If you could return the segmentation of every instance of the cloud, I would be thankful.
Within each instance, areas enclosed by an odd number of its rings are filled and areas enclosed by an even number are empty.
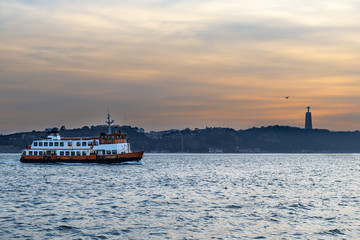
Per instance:
[[[85,118],[102,123],[103,119],[99,117],[109,106],[114,117],[121,118],[126,115],[129,123],[150,129],[214,126],[228,126],[236,128],[281,123],[288,125],[303,126],[304,106],[312,105],[321,112],[323,126],[341,130],[344,126],[325,118],[335,108],[340,108],[336,101],[347,104],[346,113],[354,112],[358,107],[358,84],[360,60],[358,54],[359,26],[358,5],[356,1],[346,1],[332,0],[325,2],[279,0],[275,1],[260,0],[250,2],[246,1],[105,1],[85,1],[2,1],[0,13],[0,56],[1,110],[9,116],[0,126],[3,131],[18,130],[20,119],[15,126],[13,120],[23,113],[28,121],[22,123],[23,129],[32,128],[42,129],[50,124],[73,126],[81,126]],[[283,102],[284,95],[291,95],[290,101]],[[357,126],[352,117],[347,119],[353,123],[346,126]],[[54,113],[50,118],[48,112]]]

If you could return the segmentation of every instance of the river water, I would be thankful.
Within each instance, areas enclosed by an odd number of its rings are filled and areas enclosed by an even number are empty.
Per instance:
[[[19,162],[19,154],[0,154],[0,239],[360,239],[360,154],[149,154],[145,154],[141,165],[61,164],[25,164]]]

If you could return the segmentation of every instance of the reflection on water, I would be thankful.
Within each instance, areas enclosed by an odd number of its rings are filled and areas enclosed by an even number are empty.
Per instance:
[[[145,154],[142,165],[54,164],[28,164],[18,163],[19,155],[9,154],[0,154],[0,239],[7,239],[151,239],[312,239],[360,239],[360,233],[360,195],[360,155],[310,154],[170,154]]]

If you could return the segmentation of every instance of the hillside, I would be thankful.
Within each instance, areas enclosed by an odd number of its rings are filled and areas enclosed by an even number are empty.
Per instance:
[[[141,150],[145,150],[145,152],[166,152],[173,153],[178,152],[201,153],[206,153],[210,152],[215,153],[282,153],[321,153],[325,152],[340,153],[356,153],[360,152],[360,131],[346,132],[337,132],[319,129],[309,130],[294,127],[282,126],[272,126],[242,130],[236,130],[229,128],[216,128],[173,130],[146,133],[140,128],[128,126],[122,126],[117,128],[128,134],[134,151]],[[34,131],[30,132],[24,132],[6,135],[0,135],[0,152],[20,152],[25,146],[29,144],[35,139],[40,139],[46,136],[46,131]],[[106,131],[106,126],[96,126],[88,127],[87,126],[77,129],[69,129],[61,128],[60,135],[64,137],[74,137],[97,136]]]

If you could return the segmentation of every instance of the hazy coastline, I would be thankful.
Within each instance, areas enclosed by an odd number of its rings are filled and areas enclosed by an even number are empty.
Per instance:
[[[143,150],[148,153],[360,153],[360,131],[332,131],[324,129],[315,129],[309,130],[296,127],[284,126],[272,126],[256,128],[256,127],[244,130],[236,130],[231,128],[209,127],[202,129],[191,129],[187,128],[182,130],[177,129],[145,132],[142,128],[127,126],[119,126],[113,127],[113,131],[121,130],[127,133],[132,143],[132,147],[134,151]],[[29,132],[23,132],[4,135],[0,135],[0,152],[5,153],[20,153],[25,146],[30,144],[35,139],[40,139],[46,137],[46,131],[33,131]],[[99,125],[95,126],[71,129],[61,128],[59,133],[64,137],[76,137],[97,136],[106,131],[106,126]]]

